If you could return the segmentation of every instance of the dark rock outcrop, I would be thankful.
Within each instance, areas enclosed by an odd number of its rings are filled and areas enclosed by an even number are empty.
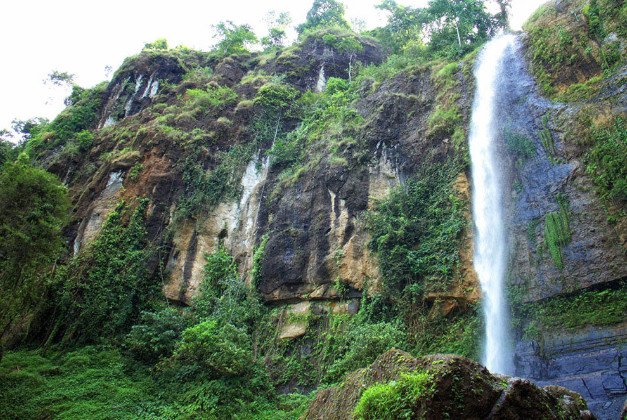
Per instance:
[[[586,399],[590,408],[600,419],[617,419],[627,396],[627,387],[625,383],[627,376],[627,322],[613,327],[589,327],[580,331],[568,332],[556,332],[550,336],[545,336],[541,348],[536,342],[520,342],[517,347],[517,374],[533,380],[540,385],[555,384],[576,391]]]
[[[369,367],[350,374],[342,384],[320,391],[316,396],[303,418],[310,419],[352,419],[354,409],[364,391],[369,387],[378,383],[385,383],[398,379],[402,373],[425,372],[430,376],[429,389],[419,396],[413,408],[413,418],[418,419],[562,419],[593,419],[582,397],[578,394],[561,387],[555,386],[541,388],[524,379],[493,375],[476,362],[458,356],[444,355],[433,355],[415,359],[407,353],[393,349],[382,355]]]

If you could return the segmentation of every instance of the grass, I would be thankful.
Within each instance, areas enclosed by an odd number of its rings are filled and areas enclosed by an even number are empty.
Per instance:
[[[123,358],[118,350],[108,347],[85,347],[81,349],[65,353],[56,351],[45,354],[41,351],[19,351],[7,353],[0,363],[0,418],[52,418],[67,419],[144,418],[157,417],[164,413],[166,407],[156,401],[150,378],[141,373],[127,371]]]

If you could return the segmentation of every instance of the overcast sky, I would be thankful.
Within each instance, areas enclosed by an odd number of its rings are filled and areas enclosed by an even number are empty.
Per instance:
[[[264,18],[270,10],[289,12],[294,25],[303,22],[313,0],[112,0],[0,0],[0,56],[4,59],[0,71],[0,128],[8,128],[13,118],[24,119],[39,116],[51,119],[63,108],[62,99],[67,94],[42,82],[53,69],[76,74],[76,83],[88,88],[107,78],[105,67],[110,66],[115,70],[126,57],[138,53],[145,43],[160,38],[166,38],[170,46],[182,45],[206,51],[213,43],[211,25],[224,20],[251,24],[258,35],[264,35],[267,27]],[[344,0],[349,20],[362,19],[368,28],[384,25],[385,15],[374,7],[381,0]],[[512,15],[514,28],[519,27],[524,19],[545,0],[513,0]],[[426,5],[427,0],[396,0],[401,4],[417,7]]]

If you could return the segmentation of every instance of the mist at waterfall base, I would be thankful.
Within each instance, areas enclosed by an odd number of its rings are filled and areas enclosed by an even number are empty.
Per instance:
[[[516,39],[515,35],[505,34],[497,37],[489,42],[482,50],[475,65],[476,87],[472,110],[469,141],[472,175],[472,210],[475,229],[474,242],[474,266],[481,286],[485,331],[485,341],[483,347],[483,364],[492,372],[504,374],[512,374],[514,370],[512,345],[510,339],[509,314],[505,291],[505,276],[508,258],[508,249],[505,219],[504,190],[507,171],[502,167],[497,141],[500,137],[498,131],[498,97],[503,76],[507,71],[505,64],[506,54],[513,49]]]

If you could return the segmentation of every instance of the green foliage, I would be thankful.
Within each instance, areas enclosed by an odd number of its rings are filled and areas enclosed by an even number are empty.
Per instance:
[[[558,296],[535,302],[524,303],[522,300],[521,289],[516,290],[509,294],[513,313],[512,320],[515,325],[523,327],[527,339],[539,340],[543,333],[551,333],[557,330],[579,330],[587,326],[598,326],[615,325],[624,321],[624,315],[627,311],[627,285],[624,281],[612,288],[581,290],[571,294]]]
[[[97,120],[98,113],[102,105],[104,95],[107,86],[106,82],[98,85],[90,89],[81,90],[72,104],[62,111],[50,124],[45,127],[45,131],[51,133],[52,138],[56,141],[62,143],[71,139],[79,135],[79,144],[83,145],[87,135],[83,131],[93,128]],[[33,138],[34,143],[43,141],[43,132],[42,135]]]
[[[561,328],[574,329],[589,325],[610,325],[622,322],[627,311],[627,288],[624,282],[618,289],[588,290],[569,296],[557,297],[529,305],[527,312],[532,313],[534,318],[538,320],[543,330],[550,331]]]
[[[322,36],[322,41],[328,46],[341,53],[345,52],[350,53],[357,53],[363,51],[363,46],[357,35],[350,31],[342,31],[335,28],[334,30],[326,30]]]
[[[211,84],[208,84],[206,90],[200,89],[188,89],[186,92],[186,96],[190,102],[191,106],[194,108],[204,109],[224,106],[232,104],[237,101],[238,96],[230,87]]]
[[[550,254],[554,262],[555,266],[561,270],[564,268],[561,249],[571,241],[571,232],[569,227],[568,212],[569,212],[568,205],[564,198],[558,197],[559,211],[547,213],[545,217],[544,240]]]
[[[308,11],[305,22],[297,27],[297,31],[301,34],[305,32],[323,27],[331,27],[350,28],[350,27],[344,16],[345,11],[344,6],[339,0],[314,0],[313,4],[310,10]]]
[[[142,51],[151,50],[167,50],[168,48],[168,44],[166,39],[164,38],[159,38],[154,41],[149,43],[145,43]]]
[[[251,342],[247,332],[230,324],[220,324],[215,320],[208,320],[188,328],[183,331],[181,340],[175,350],[173,357],[175,361],[183,365],[188,369],[198,370],[198,372],[213,379],[242,375],[248,372],[253,362]]]
[[[289,174],[296,177],[302,173],[302,162],[312,162],[326,151],[328,155],[346,159],[344,155],[349,148],[356,153],[354,136],[364,119],[351,104],[356,97],[345,80],[334,78],[329,78],[326,91],[320,94],[306,93],[300,98],[297,106],[303,113],[301,124],[294,130],[283,137],[278,137],[272,148],[269,152],[271,165],[283,169],[283,175]]]
[[[65,343],[75,343],[92,342],[114,337],[127,331],[131,326],[138,313],[158,291],[158,285],[149,282],[146,264],[151,250],[147,247],[144,215],[148,200],[141,200],[130,216],[128,223],[124,224],[124,217],[128,207],[123,203],[110,213],[96,239],[74,259],[69,264],[58,269],[55,283],[57,290],[54,326],[49,341],[59,339]]]
[[[217,157],[218,164],[210,170],[205,170],[202,158],[198,150],[187,157],[183,164],[183,180],[185,187],[184,192],[178,203],[175,216],[175,221],[198,216],[211,210],[219,203],[237,198],[242,190],[240,184],[242,171],[252,155],[255,145],[251,143],[247,145],[235,145],[225,152],[220,152]]]
[[[452,58],[461,56],[471,51],[490,37],[495,34],[502,24],[486,11],[484,3],[479,0],[431,0],[425,12],[427,29],[431,35],[428,49],[438,56]]]
[[[447,286],[452,278],[459,259],[459,246],[461,233],[466,224],[463,212],[465,204],[456,197],[452,187],[456,169],[450,165],[436,169],[430,173],[409,181],[406,185],[395,190],[368,215],[368,226],[372,236],[370,246],[378,254],[383,281],[383,292],[389,296],[397,296],[406,286],[414,285],[412,291],[419,296],[426,291],[437,291]]]
[[[163,309],[152,311],[145,311],[141,313],[137,323],[131,329],[124,339],[123,347],[128,354],[134,359],[143,363],[153,365],[165,358],[169,357],[173,354],[176,344],[187,325],[187,321],[180,310],[170,307],[164,307]]]
[[[257,38],[249,25],[237,25],[230,21],[225,21],[213,26],[214,30],[216,33],[215,38],[218,38],[217,50],[224,55],[238,54],[248,52],[247,45],[257,42]]]
[[[268,35],[264,37],[260,40],[262,45],[267,49],[265,50],[283,46],[287,34],[286,32],[291,21],[289,14],[290,13],[284,12],[277,14],[274,12],[270,12],[268,17],[270,26],[268,31]]]
[[[118,418],[122,419],[145,418],[154,418],[166,416],[169,410],[165,401],[157,401],[158,395],[153,389],[150,379],[141,372],[131,373],[125,368],[124,359],[117,350],[110,348],[85,347],[75,351],[65,352],[16,351],[8,353],[0,363],[0,418]]]
[[[4,140],[0,137],[0,172],[4,164],[13,160],[17,157],[17,150],[14,145],[11,141]]]
[[[61,230],[67,221],[70,204],[66,188],[60,183],[57,177],[44,170],[31,166],[19,158],[17,162],[5,164],[0,171],[0,239],[0,285],[3,291],[0,308],[0,325],[4,328],[13,321],[14,317],[36,304],[45,289],[44,280],[47,271],[52,271],[52,265],[59,256],[63,248]]]
[[[385,46],[395,54],[401,53],[405,48],[405,46],[421,38],[422,28],[425,19],[422,9],[418,9],[407,6],[399,5],[395,0],[383,0],[376,8],[389,12],[388,22],[386,26],[377,30],[375,34],[382,43]]]
[[[133,181],[136,180],[139,175],[143,169],[144,169],[143,164],[138,162],[129,170],[128,176],[129,180]]]
[[[592,136],[594,141],[593,145],[585,157],[587,166],[586,169],[587,173],[591,175],[596,186],[602,198],[606,200],[614,200],[620,203],[625,203],[627,200],[627,129],[621,117],[616,117],[612,124],[606,127],[598,127],[594,128]]]
[[[289,85],[281,83],[272,83],[272,82],[262,86],[257,92],[254,103],[260,105],[270,112],[274,113],[278,113],[290,108],[293,103],[301,93],[298,90]]]
[[[430,135],[435,135],[439,133],[445,133],[449,135],[453,133],[453,128],[462,121],[458,109],[455,107],[446,108],[442,106],[438,105],[428,119],[428,131]]]
[[[396,54],[412,52],[424,58],[428,57],[457,58],[475,49],[498,31],[503,25],[503,21],[488,13],[480,0],[431,0],[426,8],[414,8],[399,5],[393,0],[385,0],[377,7],[390,13],[387,26],[376,30],[372,33],[379,38],[383,44]],[[428,40],[427,45],[423,45],[423,38]]]
[[[239,328],[244,328],[251,333],[263,310],[262,305],[254,289],[249,288],[239,276],[236,262],[224,246],[220,245],[216,251],[206,256],[205,275],[199,289],[198,296],[194,299],[193,306],[195,316],[199,319],[214,319],[222,323],[230,323]]]
[[[380,355],[391,348],[396,348],[403,349],[407,347],[406,342],[406,336],[400,325],[386,322],[370,323],[362,323],[356,320],[347,328],[345,333],[340,336],[335,351],[336,359],[329,368],[324,381],[331,382],[340,380],[345,374],[354,370],[368,366]]]
[[[439,314],[431,314],[420,308],[413,308],[407,323],[410,330],[409,342],[415,343],[413,347],[413,353],[419,355],[442,353],[456,354],[476,360],[479,358],[479,350],[483,332],[479,308],[470,307],[460,314],[455,314],[445,317]]]
[[[536,156],[536,146],[530,138],[524,134],[515,132],[508,132],[505,136],[505,143],[509,151],[517,161],[522,162]]]
[[[554,163],[558,162],[556,156],[557,154],[557,150],[555,145],[555,141],[551,132],[548,126],[549,118],[549,114],[545,114],[542,118],[542,127],[539,135],[541,142],[549,160]]]
[[[215,298],[219,298],[224,292],[226,286],[231,279],[238,277],[237,264],[226,248],[221,243],[215,252],[206,255],[206,263],[204,269],[204,277],[200,287],[198,297],[194,303],[196,311],[202,316],[209,316],[211,308],[205,307],[210,299]]]
[[[408,418],[414,418],[417,401],[427,393],[431,392],[431,388],[430,384],[432,380],[431,376],[425,372],[416,371],[411,373],[401,373],[400,379],[384,384],[375,384],[366,389],[361,396],[354,410],[354,415],[356,419],[365,420],[390,420]]]
[[[559,13],[553,4],[544,5],[529,19],[524,28],[529,33],[529,49],[531,56],[531,69],[544,94],[562,101],[571,101],[589,99],[599,91],[601,77],[593,74],[597,67],[604,69],[608,75],[620,60],[616,44],[600,45],[605,35],[604,25],[616,29],[615,24],[621,20],[618,4],[609,4],[614,0],[591,0],[582,10],[573,2],[564,6],[568,9]],[[581,72],[588,77],[594,76],[590,80],[581,82]],[[586,18],[586,26],[581,11]]]
[[[264,234],[261,239],[259,245],[255,248],[252,261],[253,261],[252,266],[250,273],[251,281],[253,286],[256,287],[259,285],[262,279],[262,265],[265,254],[265,249],[269,238],[269,234]]]

